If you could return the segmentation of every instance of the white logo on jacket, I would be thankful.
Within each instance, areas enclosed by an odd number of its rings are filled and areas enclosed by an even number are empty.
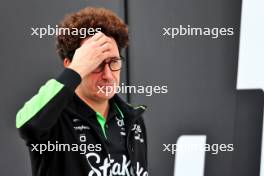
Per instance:
[[[100,156],[96,153],[87,153],[86,156],[88,162],[92,170],[90,172],[89,170],[88,176],[133,176],[148,176],[148,172],[142,167],[140,165],[138,161],[136,165],[135,172],[131,166],[131,161],[127,159],[126,155],[122,155],[123,161],[122,159],[122,164],[118,163],[115,162],[114,159],[109,158],[105,158],[102,165],[97,168],[90,163],[90,159],[95,159],[95,161],[98,165],[101,161],[101,160]]]
[[[134,130],[135,136],[134,135],[135,140],[141,141],[139,142],[143,143],[144,141],[144,140],[142,136],[142,130],[140,125],[134,124],[133,128],[132,129],[133,132]]]

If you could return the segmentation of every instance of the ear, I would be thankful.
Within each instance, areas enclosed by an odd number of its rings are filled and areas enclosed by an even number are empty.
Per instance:
[[[71,62],[69,58],[65,58],[63,62],[65,68],[66,67],[67,68],[70,64]]]

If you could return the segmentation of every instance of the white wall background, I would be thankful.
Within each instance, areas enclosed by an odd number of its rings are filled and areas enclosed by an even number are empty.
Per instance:
[[[264,0],[242,0],[242,10],[241,25],[240,38],[239,61],[238,74],[237,89],[260,89],[264,90],[264,9]]]

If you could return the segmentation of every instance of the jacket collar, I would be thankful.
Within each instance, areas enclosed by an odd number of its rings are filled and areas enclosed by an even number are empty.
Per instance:
[[[124,101],[119,95],[115,94],[113,98],[112,98],[117,105],[124,114],[125,117],[135,118],[142,115],[144,112],[146,108],[146,106],[144,105],[134,106]]]
[[[124,101],[119,95],[115,94],[113,98],[109,100],[111,104],[112,103],[116,103],[117,107],[121,112],[124,116],[125,118],[129,118],[131,120],[136,118],[142,115],[144,112],[146,108],[146,106],[145,105],[133,106],[130,104]],[[86,119],[91,117],[95,117],[96,113],[94,110],[78,97],[78,95],[74,93],[73,100],[70,105],[69,110],[74,113],[77,114]]]

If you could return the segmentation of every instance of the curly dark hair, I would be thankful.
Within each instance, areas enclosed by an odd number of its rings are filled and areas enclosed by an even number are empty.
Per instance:
[[[61,28],[77,29],[86,28],[86,29],[91,28],[95,29],[100,28],[103,33],[108,36],[114,38],[120,51],[123,48],[127,47],[129,39],[128,38],[128,29],[126,24],[113,12],[104,8],[87,7],[77,12],[67,15],[60,23],[58,27]],[[56,46],[57,52],[62,60],[66,58],[72,60],[73,55],[76,49],[80,47],[80,42],[85,38],[81,38],[80,35],[65,35],[59,34],[61,35],[57,35],[57,39]]]

